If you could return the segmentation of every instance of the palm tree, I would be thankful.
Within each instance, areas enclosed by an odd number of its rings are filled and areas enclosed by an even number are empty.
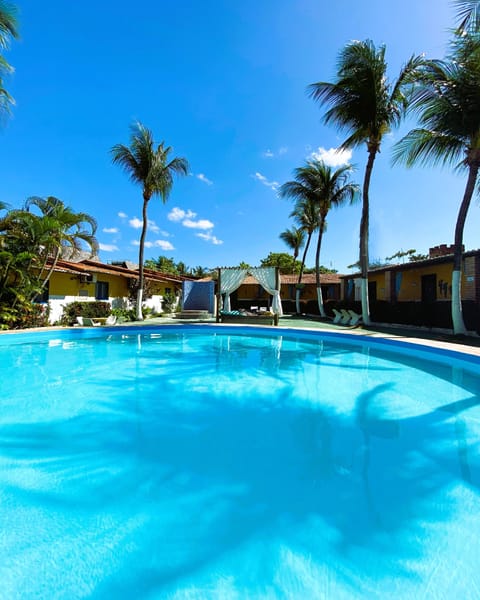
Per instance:
[[[480,0],[455,0],[454,4],[457,6],[458,10],[457,16],[459,20],[458,28],[459,32],[470,31],[478,31],[480,24]]]
[[[112,159],[114,164],[119,164],[128,175],[133,182],[141,185],[143,198],[142,219],[142,229],[139,247],[139,277],[137,294],[136,313],[137,320],[143,320],[142,307],[144,280],[144,244],[148,225],[147,212],[148,203],[153,196],[160,196],[164,204],[167,200],[173,186],[173,174],[186,175],[188,171],[188,163],[186,159],[181,157],[169,158],[171,150],[163,141],[155,148],[152,132],[140,123],[136,122],[131,127],[130,146],[118,144],[111,148]]]
[[[0,0],[0,52],[9,48],[11,38],[18,38],[18,32],[17,13],[16,9],[13,5],[2,0]],[[13,104],[13,100],[6,90],[3,85],[3,74],[10,73],[13,69],[0,53],[0,112],[8,112],[11,104]]]
[[[412,109],[418,115],[420,127],[411,131],[394,146],[394,162],[404,162],[408,167],[417,162],[421,164],[438,164],[451,165],[467,171],[467,181],[456,222],[454,240],[454,257],[452,277],[452,313],[453,329],[455,334],[467,334],[462,314],[461,291],[461,279],[464,225],[478,179],[480,164],[480,50],[477,36],[472,37],[463,33],[456,34],[450,55],[445,61],[433,60],[426,62],[419,80],[419,86],[412,99]]]
[[[325,318],[325,314],[320,279],[320,254],[323,235],[326,228],[326,218],[331,207],[341,205],[348,201],[354,202],[358,195],[359,189],[356,184],[349,182],[349,178],[352,168],[349,164],[334,170],[322,161],[316,160],[307,161],[305,166],[294,169],[295,180],[287,182],[280,187],[280,196],[294,198],[299,202],[306,202],[310,201],[316,204],[318,217],[316,227],[318,234],[315,263],[317,296],[320,315]]]
[[[287,229],[282,232],[279,236],[282,241],[292,250],[293,259],[292,266],[292,273],[295,273],[296,262],[300,251],[304,244],[305,238],[305,233],[301,228],[293,227],[291,229]]]
[[[290,214],[307,236],[300,267],[296,289],[296,313],[300,314],[300,307],[301,283],[307,255],[313,233],[317,230],[319,216],[317,203],[314,198],[300,196],[296,202],[293,210]]]
[[[314,100],[329,107],[324,117],[324,122],[328,124],[332,123],[349,134],[339,149],[349,149],[365,144],[368,152],[362,191],[362,212],[360,228],[360,253],[362,296],[362,317],[365,324],[370,324],[370,313],[368,293],[369,195],[370,182],[374,161],[380,149],[384,135],[399,124],[408,104],[406,92],[422,59],[413,56],[403,68],[395,82],[390,83],[387,77],[387,64],[385,60],[385,46],[381,46],[377,49],[371,40],[350,42],[340,53],[338,62],[337,77],[335,83],[319,82],[310,85],[308,89]]]
[[[98,250],[98,243],[95,236],[97,225],[96,220],[87,213],[74,211],[59,199],[51,195],[45,198],[37,197],[29,197],[25,204],[24,209],[28,214],[34,206],[40,211],[41,217],[37,225],[37,230],[39,227],[44,231],[42,240],[37,243],[37,255],[41,258],[42,262],[39,273],[39,278],[41,282],[41,288],[45,287],[53,272],[58,261],[68,248],[73,254],[77,251],[82,251],[85,243],[89,248],[92,257]]]

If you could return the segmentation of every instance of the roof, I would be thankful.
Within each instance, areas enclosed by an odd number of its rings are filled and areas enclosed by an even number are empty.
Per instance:
[[[391,264],[376,268],[369,269],[368,274],[380,273],[388,271],[402,271],[437,265],[446,263],[453,262],[454,254],[447,254],[438,257],[404,263]],[[480,249],[468,251],[463,253],[463,258],[475,256],[480,256]],[[345,274],[338,276],[343,279],[348,279],[361,277],[361,272],[356,272],[351,274]]]
[[[138,279],[138,271],[115,265],[107,264],[92,260],[83,260],[80,262],[74,262],[59,260],[55,267],[55,272],[67,272],[77,274],[100,273],[112,275],[118,275],[128,279]],[[145,278],[154,281],[163,282],[180,283],[188,278],[159,272],[147,269],[144,269]]]
[[[320,280],[321,284],[340,284],[340,275],[333,273],[320,273]],[[281,284],[297,284],[298,280],[298,275],[292,274],[281,274],[280,277]],[[304,284],[316,284],[316,278],[315,273],[309,273],[304,275],[303,273],[301,283]],[[259,284],[258,280],[249,274],[244,280],[242,284],[250,285]]]

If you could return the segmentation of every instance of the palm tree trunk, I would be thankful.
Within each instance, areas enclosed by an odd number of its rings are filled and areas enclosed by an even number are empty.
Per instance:
[[[362,313],[362,317],[364,325],[370,325],[370,312],[368,292],[368,277],[369,255],[368,251],[369,239],[369,189],[372,170],[377,151],[376,148],[369,148],[368,159],[366,167],[363,185],[362,202],[362,211],[360,229],[360,257],[361,279],[361,291]]]
[[[461,289],[462,264],[463,252],[463,234],[466,218],[475,187],[479,168],[477,163],[470,165],[468,178],[464,194],[458,215],[455,229],[454,256],[452,278],[452,302],[451,306],[452,312],[453,331],[455,335],[467,335],[467,330],[464,323],[462,310]]]
[[[325,223],[325,219],[321,218],[318,237],[316,253],[315,264],[316,280],[317,298],[320,315],[324,318],[326,316],[324,308],[323,301],[321,286],[319,269],[320,265],[320,253],[324,227]]]
[[[142,229],[139,246],[139,275],[136,306],[136,320],[142,321],[143,319],[142,305],[143,299],[144,277],[144,245],[148,226],[147,209],[149,198],[148,196],[144,194],[144,199],[142,211],[142,217],[143,221],[142,225]]]
[[[312,232],[309,232],[308,235],[305,247],[302,258],[302,261],[299,274],[297,285],[301,285],[302,275],[303,277],[303,272],[307,254],[312,236]],[[296,313],[299,314],[301,313],[300,308],[300,303],[301,289],[297,287],[295,299],[296,303]]]

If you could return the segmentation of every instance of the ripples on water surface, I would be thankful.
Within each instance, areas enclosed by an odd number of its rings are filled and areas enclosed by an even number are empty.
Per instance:
[[[480,598],[479,556],[480,538],[480,400],[479,365],[450,359],[438,363],[421,359],[414,353],[393,353],[389,346],[364,347],[358,342],[274,332],[273,336],[201,330],[117,331],[102,338],[60,334],[57,338],[11,336],[0,339],[1,388],[0,405],[0,598],[66,598],[231,599]]]

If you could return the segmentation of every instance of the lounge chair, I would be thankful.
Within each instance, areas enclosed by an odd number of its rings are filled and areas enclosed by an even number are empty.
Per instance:
[[[83,325],[87,326],[91,326],[96,327],[101,326],[101,324],[100,322],[96,322],[94,319],[90,318],[83,317]]]
[[[116,324],[117,318],[115,315],[111,315],[106,319],[105,324],[107,326],[113,326]]]
[[[345,309],[341,309],[342,319],[340,320],[340,324],[345,325],[349,324],[350,320],[351,320],[351,316],[347,310]]]
[[[334,314],[333,323],[338,324],[336,323],[340,323],[340,322],[343,317],[343,316],[341,313],[341,312],[334,308],[333,311]]]
[[[362,316],[354,311],[352,310],[348,310],[348,314],[349,313],[351,318],[349,324],[352,326],[356,325],[362,320]]]
[[[76,319],[78,325],[80,326],[84,326],[84,324],[83,317],[77,316]]]

